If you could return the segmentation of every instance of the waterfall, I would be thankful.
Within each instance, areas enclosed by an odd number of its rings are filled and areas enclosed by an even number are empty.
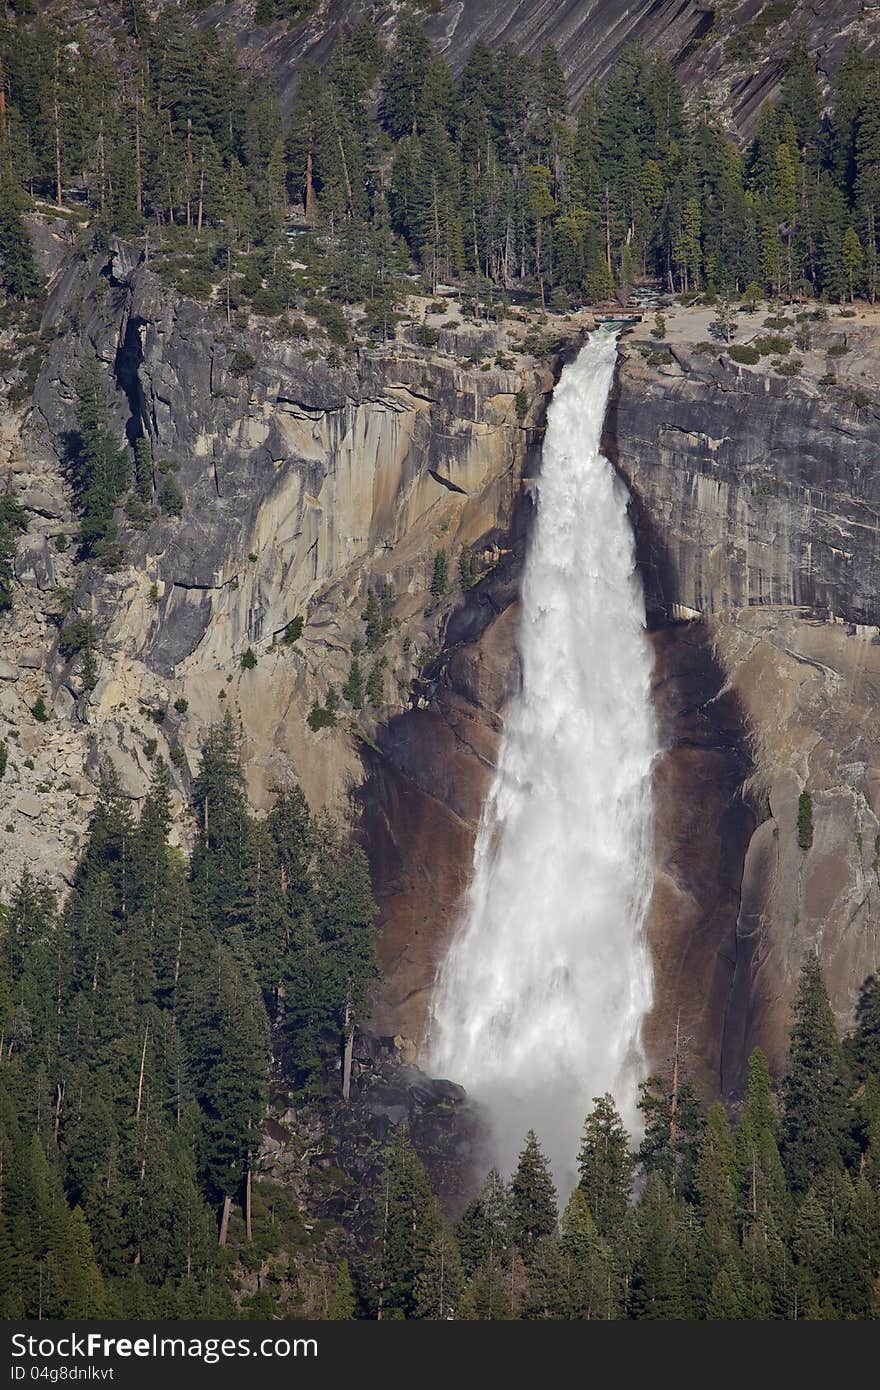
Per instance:
[[[426,1066],[463,1084],[487,1112],[499,1166],[511,1172],[528,1128],[534,1128],[548,1153],[563,1200],[576,1179],[576,1159],[584,1118],[595,1096],[611,1091],[629,1128],[636,1128],[637,1084],[643,1073],[641,1023],[652,1002],[652,971],[643,928],[652,884],[651,772],[658,742],[650,696],[651,658],[625,487],[599,448],[616,358],[617,332],[603,327],[563,371],[549,408],[538,493],[538,510],[523,578],[520,647],[523,682],[507,710],[496,772],[477,833],[471,882],[445,962],[438,975],[426,1046]]]

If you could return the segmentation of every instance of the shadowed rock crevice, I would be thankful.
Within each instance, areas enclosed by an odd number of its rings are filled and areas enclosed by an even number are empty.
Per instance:
[[[114,362],[113,373],[117,388],[122,392],[128,403],[129,413],[125,428],[126,438],[132,447],[149,432],[148,409],[139,373],[143,360],[141,333],[146,326],[145,321],[129,314],[125,321],[125,329],[120,341]]]

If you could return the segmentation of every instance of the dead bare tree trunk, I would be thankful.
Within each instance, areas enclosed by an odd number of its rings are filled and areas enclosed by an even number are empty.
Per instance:
[[[186,152],[186,226],[192,226],[192,211],[191,206],[193,182],[192,128],[192,118],[188,116],[187,121]]]
[[[146,1024],[140,1066],[136,1108],[136,1120],[140,1119],[141,1112],[145,1063],[149,1029],[149,1024]]]
[[[353,1023],[351,995],[351,987],[349,983],[346,999],[344,1019],[344,1054],[343,1061],[342,1094],[343,1100],[348,1102],[350,1095],[351,1072],[352,1066],[354,1028]]]
[[[8,132],[5,89],[5,78],[2,53],[0,55],[0,138],[5,143],[8,137]]]
[[[310,108],[307,114],[307,155],[306,178],[305,209],[305,221],[308,226],[312,226],[314,221],[314,196],[313,173],[313,132],[312,113]]]
[[[56,78],[53,96],[53,112],[56,188],[56,202],[59,207],[63,206],[62,165],[61,152],[60,117],[60,106],[58,92],[60,54],[56,60]]]
[[[143,216],[143,191],[140,112],[140,95],[136,87],[135,96],[135,162],[136,184],[136,209],[139,218]]]
[[[224,1248],[227,1242],[228,1228],[232,1204],[232,1199],[229,1194],[225,1194],[223,1204],[219,1235],[219,1245]]]
[[[672,1151],[671,1188],[673,1199],[676,1193],[676,1180],[675,1145],[677,1134],[677,1111],[679,1087],[680,1039],[680,1008],[676,1016],[675,1042],[673,1062],[672,1086],[670,1103],[669,1136],[670,1150]]]
[[[197,215],[197,236],[201,235],[203,223],[205,170],[203,161],[200,170],[199,197]]]
[[[354,212],[353,203],[353,192],[348,167],[341,136],[337,131],[337,139],[339,148],[346,187],[349,215],[353,216]]]
[[[60,1118],[63,1100],[63,1084],[58,1082],[57,1089],[53,1135],[54,1142],[57,1148],[59,1142]]]

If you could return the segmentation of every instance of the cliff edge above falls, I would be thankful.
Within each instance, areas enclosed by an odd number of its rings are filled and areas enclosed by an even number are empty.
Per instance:
[[[804,952],[818,949],[841,1027],[850,1026],[860,984],[880,960],[880,728],[875,720],[880,684],[880,549],[880,316],[869,310],[847,318],[832,310],[828,320],[803,314],[797,375],[781,374],[782,359],[764,355],[756,366],[739,364],[708,332],[711,311],[674,314],[664,343],[653,341],[645,325],[624,340],[617,390],[607,420],[608,446],[629,485],[656,655],[655,692],[667,752],[657,771],[657,877],[650,927],[657,966],[659,1006],[649,1024],[648,1041],[654,1056],[668,1055],[678,1013],[698,1071],[709,1085],[726,1092],[742,1087],[748,1050],[760,1043],[778,1070],[783,1062],[791,999]],[[766,333],[762,314],[740,316],[735,341],[747,345]],[[812,845],[798,845],[798,806],[804,792],[812,807]]]

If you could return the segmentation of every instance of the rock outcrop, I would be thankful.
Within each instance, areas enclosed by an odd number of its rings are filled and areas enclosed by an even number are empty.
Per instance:
[[[387,785],[399,776],[432,781],[433,804],[457,822],[460,840],[450,849],[431,826],[425,864],[449,851],[450,891],[432,904],[445,922],[466,864],[516,647],[510,622],[494,622],[516,596],[518,555],[511,549],[512,518],[529,512],[520,479],[536,462],[541,412],[557,367],[508,350],[523,324],[500,328],[459,319],[453,306],[427,318],[434,346],[420,346],[406,327],[392,343],[339,355],[272,332],[264,322],[230,330],[219,313],[169,290],[131,248],[121,245],[105,258],[63,266],[46,307],[45,332],[57,331],[16,456],[19,491],[32,519],[17,562],[20,587],[0,675],[2,710],[22,739],[0,788],[0,814],[16,831],[0,840],[0,865],[11,882],[26,862],[63,880],[69,875],[94,797],[98,766],[109,757],[128,796],[143,796],[155,755],[171,760],[182,807],[204,729],[230,707],[241,724],[251,799],[265,809],[277,784],[297,778],[312,804],[346,814],[350,794],[381,761]],[[126,564],[113,574],[82,570],[55,542],[77,532],[63,466],[65,442],[73,426],[76,376],[88,356],[103,364],[119,432],[149,440],[155,470],[173,477],[186,502],[181,518],[154,514],[139,528],[121,518]],[[311,730],[306,715],[346,681],[368,593],[390,585],[394,593],[377,706],[341,712],[336,729]],[[76,664],[59,651],[59,585],[78,613],[92,617],[100,639],[97,684],[85,690]],[[460,611],[457,569],[462,548],[473,549],[478,581]],[[404,991],[392,925],[383,938],[390,999]],[[435,555],[449,551],[450,594],[434,603],[429,592]],[[388,1033],[418,1032],[413,1017],[387,1010],[377,1006]],[[379,889],[397,922],[409,917],[379,877]],[[288,644],[284,631],[296,616],[305,620],[301,637]],[[30,712],[42,693],[51,717],[42,724]],[[573,338],[590,319],[564,325]],[[419,731],[408,762],[400,750]],[[181,815],[176,833],[185,840],[189,822]],[[257,665],[241,666],[249,650]]]
[[[805,951],[819,951],[841,1028],[850,1026],[860,983],[878,965],[878,792],[880,733],[876,718],[880,663],[878,539],[880,496],[880,322],[871,315],[816,324],[796,382],[769,368],[738,366],[720,344],[694,343],[695,321],[676,334],[653,367],[645,363],[639,339],[626,339],[617,388],[606,426],[608,448],[629,485],[657,659],[655,686],[667,750],[657,773],[658,873],[650,926],[658,973],[658,1008],[648,1027],[654,1056],[668,1054],[678,1016],[703,1082],[725,1093],[742,1088],[748,1051],[760,1043],[778,1070],[783,1064],[793,991]],[[814,836],[808,850],[798,845],[798,806],[802,792],[811,799]],[[738,337],[752,337],[757,325],[745,318]],[[850,351],[827,358],[837,343]]]

